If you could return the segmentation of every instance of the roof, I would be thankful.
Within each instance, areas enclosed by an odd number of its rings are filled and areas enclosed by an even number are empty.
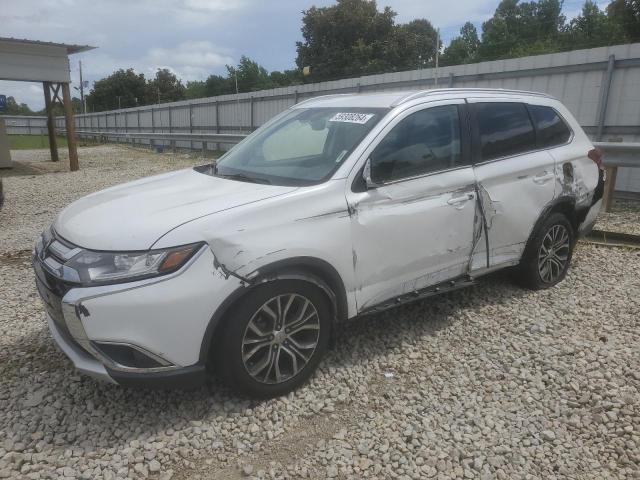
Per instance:
[[[85,45],[68,44],[42,41],[25,39],[19,39],[8,37],[0,37],[0,42],[12,43],[18,45],[31,45],[46,46],[61,47],[66,49],[68,55],[73,54],[84,52],[90,50],[95,49],[96,47]]]
[[[417,98],[430,97],[438,97],[447,98],[452,96],[486,94],[503,94],[525,96],[550,97],[543,93],[517,90],[482,88],[443,88],[418,91],[406,91],[362,93],[339,94],[314,97],[299,103],[294,107],[350,107],[355,108],[359,107],[370,108],[391,108]]]

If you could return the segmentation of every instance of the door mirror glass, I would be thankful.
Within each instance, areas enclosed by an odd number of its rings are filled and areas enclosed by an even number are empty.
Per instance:
[[[362,175],[367,188],[368,189],[372,189],[376,188],[381,185],[372,179],[371,164],[371,160],[372,159],[368,158],[365,163]]]

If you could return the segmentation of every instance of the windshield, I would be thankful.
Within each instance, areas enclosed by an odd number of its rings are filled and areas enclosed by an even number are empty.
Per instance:
[[[387,111],[387,109],[371,108],[301,108],[292,110],[254,134],[225,154],[217,163],[212,173],[218,176],[231,178],[244,181],[282,185],[309,185],[321,182],[329,178],[352,151]]]

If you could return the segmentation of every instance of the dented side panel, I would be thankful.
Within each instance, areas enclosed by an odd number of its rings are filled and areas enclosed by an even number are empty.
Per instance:
[[[475,172],[482,203],[486,217],[489,249],[489,267],[519,261],[526,242],[532,229],[546,205],[552,201],[556,194],[555,160],[548,151],[536,151],[475,166]],[[487,268],[486,253],[486,242],[480,241],[472,259],[472,270]]]
[[[321,185],[300,188],[285,196],[271,198],[250,205],[242,206],[194,220],[175,229],[163,237],[154,247],[159,248],[166,246],[192,242],[195,237],[207,243],[216,260],[211,264],[212,274],[250,284],[258,277],[264,267],[276,262],[297,257],[310,257],[326,262],[338,272],[346,288],[348,313],[351,317],[356,312],[354,295],[351,289],[353,283],[353,258],[349,214],[345,197],[344,198],[344,179],[329,181]]]
[[[386,185],[360,193],[348,192],[354,247],[354,260],[358,309],[362,310],[391,298],[423,288],[466,273],[469,257],[474,241],[473,235],[475,212],[475,185],[472,167],[456,170]]]

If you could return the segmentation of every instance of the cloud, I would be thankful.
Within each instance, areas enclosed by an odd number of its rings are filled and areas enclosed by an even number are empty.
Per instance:
[[[228,49],[217,47],[209,41],[188,41],[171,48],[152,48],[143,59],[147,72],[154,73],[157,68],[169,68],[185,81],[203,79],[226,64],[233,64],[234,60]]]
[[[18,103],[26,103],[33,110],[39,110],[44,108],[44,92],[42,84],[38,83],[6,81],[0,81],[0,94],[6,95],[7,97],[12,96],[15,98]]]

